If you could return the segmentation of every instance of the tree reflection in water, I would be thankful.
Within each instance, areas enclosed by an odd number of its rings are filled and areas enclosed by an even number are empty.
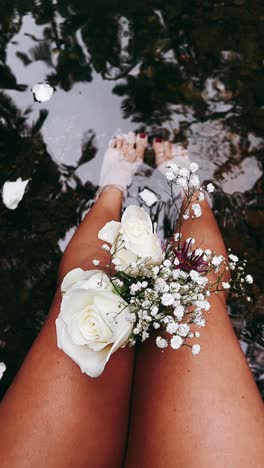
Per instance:
[[[41,128],[47,116],[47,112],[41,110],[38,120],[30,127],[26,125],[27,115],[20,112],[10,98],[0,93],[1,122],[0,129],[0,181],[1,187],[6,180],[14,180],[18,177],[31,178],[29,189],[16,211],[7,210],[2,202],[0,206],[0,215],[1,219],[0,230],[1,270],[1,299],[0,332],[1,359],[8,364],[5,380],[7,385],[15,373],[42,324],[50,304],[56,283],[56,276],[58,264],[61,254],[58,243],[68,229],[76,225],[87,206],[87,201],[94,196],[94,186],[88,182],[83,186],[71,167],[58,167],[53,161],[48,153],[41,135]],[[95,154],[96,150],[91,139],[85,145],[82,159]]]
[[[134,122],[138,130],[146,130],[154,135],[162,132],[177,141],[182,141],[207,164],[213,164],[215,182],[218,188],[215,198],[216,214],[227,242],[239,255],[248,257],[249,267],[256,280],[254,288],[254,306],[232,303],[231,313],[236,330],[246,343],[249,361],[261,387],[263,371],[263,316],[264,300],[260,253],[263,239],[263,185],[257,179],[253,188],[240,186],[235,193],[231,190],[224,191],[226,179],[232,185],[232,175],[242,170],[244,162],[262,167],[263,162],[264,100],[263,76],[264,16],[264,4],[257,0],[246,2],[228,0],[224,2],[150,0],[143,2],[134,1],[122,6],[110,1],[102,8],[102,3],[93,4],[83,0],[39,0],[9,1],[0,3],[1,38],[0,43],[0,130],[1,182],[18,177],[32,178],[30,189],[16,212],[10,212],[1,204],[0,240],[2,256],[1,301],[4,308],[1,314],[0,333],[1,358],[9,366],[1,389],[7,387],[37,332],[46,314],[55,282],[56,270],[60,255],[58,243],[68,229],[76,224],[86,206],[84,202],[93,196],[94,188],[90,183],[83,184],[76,174],[76,167],[55,164],[48,153],[41,131],[48,114],[43,108],[33,126],[29,124],[30,109],[21,112],[7,93],[11,89],[23,93],[29,84],[17,81],[16,72],[7,61],[7,49],[21,29],[25,15],[31,14],[40,31],[26,31],[32,46],[26,51],[17,49],[17,56],[25,68],[39,61],[45,63],[47,74],[42,77],[58,89],[70,92],[77,82],[86,83],[88,88],[96,74],[113,84],[112,93],[121,98],[120,112],[124,118]],[[95,132],[90,130],[84,143],[78,165],[84,164],[96,155]],[[171,207],[165,207],[164,228],[168,234],[171,226]]]

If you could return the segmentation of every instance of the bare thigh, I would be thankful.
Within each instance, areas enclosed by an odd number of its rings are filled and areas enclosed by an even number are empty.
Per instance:
[[[133,352],[129,349],[120,350],[114,354],[101,377],[93,379],[81,373],[79,367],[57,348],[54,321],[59,311],[61,299],[59,289],[55,296],[48,318],[39,336],[32,347],[13,384],[2,402],[0,409],[0,468],[72,468],[92,467],[117,468],[121,466],[126,443],[128,414],[130,398],[130,389],[133,361]],[[93,268],[90,259],[100,257],[100,244],[97,239],[98,230],[107,221],[118,217],[120,201],[113,213],[107,210],[107,193],[100,198],[99,211],[95,208],[82,224],[64,256],[60,270],[60,281],[69,269],[80,265],[85,269]],[[116,194],[109,192],[111,205]]]
[[[260,396],[231,325],[226,308],[224,295],[210,297],[211,308],[208,314],[206,327],[200,330],[201,334],[199,341],[201,352],[198,356],[193,356],[189,348],[182,348],[176,351],[168,348],[162,352],[155,344],[155,336],[143,344],[137,356],[134,384],[129,444],[125,468],[164,468],[247,468],[251,466],[258,468],[263,467],[264,448],[263,444],[264,428],[263,408]],[[202,244],[204,233],[207,247],[221,254],[226,255],[225,247],[219,230],[209,207],[203,202],[204,210],[202,226],[191,222],[183,229],[185,238],[195,231]]]
[[[156,347],[154,340],[145,344],[138,356],[134,388],[132,416],[128,454],[126,467],[159,468],[163,467],[196,468],[239,468],[253,466],[260,468],[263,466],[263,439],[264,431],[262,402],[233,331],[223,304],[216,297],[212,302],[212,308],[206,328],[202,331],[200,341],[202,350],[199,356],[193,356],[189,349],[172,350],[168,349],[162,352]]]

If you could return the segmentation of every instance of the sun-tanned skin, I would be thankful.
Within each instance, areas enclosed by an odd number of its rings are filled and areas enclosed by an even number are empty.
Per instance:
[[[245,468],[253,465],[258,468],[262,467],[263,451],[263,416],[261,400],[252,377],[234,334],[226,312],[224,296],[211,298],[211,308],[207,325],[201,332],[202,353],[198,356],[193,356],[188,349],[159,351],[151,339],[144,344],[137,356],[133,387],[132,383],[134,359],[134,350],[126,348],[118,351],[112,356],[102,376],[94,380],[80,373],[80,369],[62,352],[57,348],[54,321],[59,311],[60,299],[59,285],[66,273],[77,266],[86,269],[95,268],[91,261],[97,257],[101,262],[98,268],[104,268],[108,260],[107,254],[101,249],[102,242],[98,240],[97,234],[106,222],[120,219],[122,203],[122,193],[118,188],[108,188],[100,196],[79,227],[63,255],[58,276],[58,288],[46,322],[0,407],[0,468],[88,468],[150,467],[207,468]],[[201,203],[203,214],[198,220],[186,222],[183,226],[183,234],[186,239],[193,230],[198,241],[206,239],[206,247],[226,256],[225,247],[213,214],[206,201]],[[144,145],[138,141],[130,149],[143,157]],[[133,403],[130,428],[128,422],[131,388],[133,388]],[[119,138],[116,144],[121,152],[125,139]],[[167,148],[163,158],[170,159]],[[126,450],[128,429],[129,433],[127,455]]]
[[[264,419],[262,402],[254,381],[231,325],[227,314],[225,293],[210,296],[211,309],[208,314],[206,327],[199,330],[202,336],[198,339],[202,349],[199,356],[193,356],[188,348],[182,348],[177,352],[167,348],[163,353],[158,349],[153,338],[143,344],[137,356],[134,379],[132,417],[129,432],[129,438],[126,468],[162,468],[247,468],[252,465],[259,468],[263,467],[264,446],[263,448]],[[202,215],[199,219],[185,221],[182,227],[182,241],[190,237],[195,237],[197,244],[228,257],[222,236],[212,211],[206,200],[201,203]],[[159,156],[160,163],[163,150],[165,160],[173,160],[173,146],[162,142],[156,142],[154,148]],[[228,281],[230,273],[226,271],[222,281]],[[212,275],[209,280],[215,280]]]

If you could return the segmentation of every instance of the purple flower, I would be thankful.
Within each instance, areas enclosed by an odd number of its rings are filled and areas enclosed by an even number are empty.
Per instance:
[[[189,242],[185,241],[180,249],[175,248],[174,251],[175,257],[178,259],[179,263],[175,268],[177,269],[181,269],[185,271],[189,271],[193,270],[202,273],[206,273],[208,270],[208,263],[203,259],[204,253],[198,255],[194,253],[196,252],[191,250],[191,245],[192,241],[190,238]]]

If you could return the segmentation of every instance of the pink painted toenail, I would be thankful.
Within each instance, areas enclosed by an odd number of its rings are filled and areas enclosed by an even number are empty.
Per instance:
[[[159,143],[162,142],[162,138],[160,137],[156,137],[155,140],[155,142]]]
[[[144,133],[140,133],[139,137],[140,135],[140,138],[145,138],[146,136],[146,134]]]

